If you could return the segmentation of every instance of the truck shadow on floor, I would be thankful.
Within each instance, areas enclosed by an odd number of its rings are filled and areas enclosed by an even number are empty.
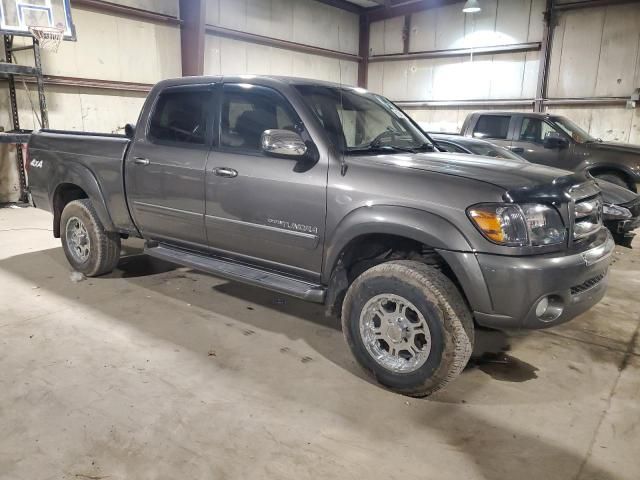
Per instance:
[[[288,298],[284,299],[271,292],[234,283],[216,281],[211,277],[182,269],[167,263],[136,255],[125,257],[116,271],[111,275],[74,284],[69,279],[70,271],[61,249],[57,248],[16,256],[0,261],[1,269],[65,299],[84,304],[116,319],[198,353],[198,335],[206,335],[208,331],[202,324],[213,321],[210,316],[201,316],[190,324],[187,332],[174,337],[176,320],[163,317],[142,322],[140,316],[122,317],[117,295],[139,296],[145,292],[166,295],[185,304],[185,316],[194,316],[194,309],[187,307],[188,303],[216,314],[231,317],[239,324],[278,333],[292,339],[302,339],[316,352],[342,368],[363,377],[342,340],[337,321],[324,316],[323,307]],[[584,458],[576,451],[568,450],[554,440],[541,437],[503,421],[493,422],[470,406],[502,405],[501,390],[497,384],[487,389],[487,376],[463,374],[463,378],[451,384],[451,388],[426,400],[409,400],[416,407],[399,412],[399,421],[411,423],[412,427],[437,433],[447,450],[456,451],[471,459],[480,478],[537,480],[541,478],[575,478]],[[398,400],[392,395],[380,390],[379,394],[363,389],[363,411],[374,410],[376,402]],[[549,396],[559,392],[543,392],[533,398],[524,390],[518,400],[518,392],[511,390],[510,406],[520,404],[524,406],[537,401],[549,401]],[[488,343],[478,343],[497,356],[512,339],[501,333],[491,332]],[[353,427],[369,431],[372,436],[380,435],[366,414]],[[594,478],[616,478],[612,472],[595,467],[588,473]],[[527,366],[515,366],[518,378],[532,376]],[[476,400],[466,401],[480,387],[485,393]],[[282,314],[264,318],[263,314],[267,309]],[[340,404],[326,404],[324,408],[340,410]],[[514,365],[499,363],[501,369],[512,370]],[[513,374],[507,374],[509,381],[514,381]],[[504,452],[508,452],[509,459],[504,459]],[[401,396],[397,402],[405,404]],[[582,395],[574,391],[571,396]],[[491,441],[486,440],[490,431]]]
[[[94,289],[100,287],[101,281],[122,279],[134,285],[155,291],[209,311],[235,319],[246,327],[243,331],[253,333],[258,329],[284,334],[292,340],[302,339],[317,352],[342,368],[359,377],[373,383],[357,364],[343,341],[340,320],[325,315],[324,307],[263,289],[235,282],[226,281],[142,254],[139,240],[125,242],[119,266],[111,273],[99,278],[86,280]],[[506,353],[514,341],[519,342],[523,337],[511,338],[503,332],[476,328],[475,349],[466,371],[477,369],[496,380],[507,382],[521,382],[537,378],[537,368]],[[70,271],[61,248],[30,254],[26,254],[21,257],[43,255],[54,261],[60,271]],[[82,302],[82,297],[67,289],[67,282],[53,282],[48,286],[57,294],[65,295]],[[24,262],[14,261],[20,257],[14,257],[0,263],[6,269],[15,271],[17,266],[35,263],[33,259]],[[21,275],[37,284],[37,270],[18,268]],[[170,282],[187,282],[183,290],[164,287]],[[225,301],[216,301],[209,293],[225,296]],[[300,361],[307,362],[313,359],[309,356],[301,355]],[[283,345],[280,352],[290,352],[290,347]],[[256,309],[269,313],[268,317],[259,313]]]

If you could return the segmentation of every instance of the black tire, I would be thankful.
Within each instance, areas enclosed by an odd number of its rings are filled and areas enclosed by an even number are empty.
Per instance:
[[[613,173],[603,173],[594,175],[597,179],[609,182],[630,190],[631,189],[627,182],[620,175]]]
[[[89,199],[74,200],[67,204],[62,213],[60,227],[62,245],[67,259],[74,269],[89,277],[96,277],[110,272],[117,266],[120,256],[121,242],[119,234],[112,232],[106,232],[100,221]],[[73,243],[67,236],[67,224],[74,219],[80,220],[87,231],[89,241],[88,258],[82,260],[72,251]]]
[[[471,312],[455,285],[437,269],[416,261],[394,261],[381,264],[369,269],[356,278],[347,291],[342,310],[342,327],[347,342],[358,362],[381,384],[397,392],[414,397],[427,396],[441,389],[460,374],[466,365],[473,350],[474,328]],[[408,373],[395,372],[380,364],[369,352],[360,333],[360,315],[370,300],[384,294],[398,296],[411,302],[421,313],[430,330],[431,346],[425,363]]]

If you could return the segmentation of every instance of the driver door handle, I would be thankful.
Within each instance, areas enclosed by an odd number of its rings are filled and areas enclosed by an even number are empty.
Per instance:
[[[135,157],[134,160],[134,164],[144,166],[146,166],[150,164],[150,162],[148,159],[139,157]]]
[[[214,169],[214,171],[213,171],[215,175],[228,178],[232,178],[237,177],[238,173],[235,169],[224,167],[219,167]]]

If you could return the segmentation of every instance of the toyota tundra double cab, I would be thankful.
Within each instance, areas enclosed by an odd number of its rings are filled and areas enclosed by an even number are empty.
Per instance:
[[[137,123],[122,136],[42,130],[33,134],[29,144],[31,197],[35,206],[53,213],[53,234],[60,239],[71,268],[92,277],[104,274],[117,267],[122,238],[141,237],[149,255],[235,281],[243,282],[326,305],[327,311],[340,317],[346,340],[358,362],[382,384],[406,395],[425,396],[442,388],[462,371],[472,352],[475,325],[503,329],[532,329],[556,326],[589,309],[604,296],[614,243],[602,223],[601,193],[591,177],[511,160],[439,152],[411,119],[387,99],[358,88],[292,78],[241,76],[183,78],[159,82],[150,92]]]

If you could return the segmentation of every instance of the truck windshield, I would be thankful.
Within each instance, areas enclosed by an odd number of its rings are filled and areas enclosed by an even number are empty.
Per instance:
[[[336,147],[346,155],[387,152],[415,152],[434,151],[435,149],[426,136],[396,107],[388,100],[381,96],[370,93],[362,89],[309,85],[295,85],[296,90],[301,94],[309,107],[316,115]]]
[[[552,117],[551,120],[577,143],[583,143],[594,142],[598,140],[590,135],[576,124],[570,120],[564,117]]]

